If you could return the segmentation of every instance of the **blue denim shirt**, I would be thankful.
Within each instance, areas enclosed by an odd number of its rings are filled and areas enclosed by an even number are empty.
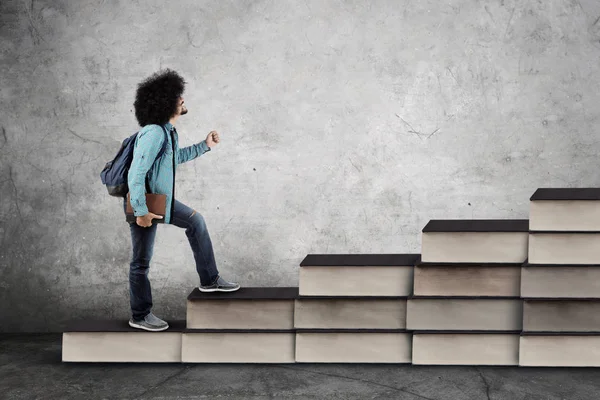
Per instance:
[[[128,185],[130,193],[131,205],[135,216],[142,216],[148,213],[145,198],[146,189],[145,178],[148,174],[149,187],[152,193],[166,194],[166,214],[164,218],[164,223],[171,223],[171,206],[173,202],[173,180],[174,176],[173,163],[173,156],[175,160],[175,165],[190,161],[210,150],[205,140],[193,145],[179,149],[178,144],[178,135],[171,123],[167,122],[164,126],[168,134],[168,142],[164,152],[160,159],[155,160],[162,146],[165,136],[161,126],[153,124],[144,126],[139,132],[135,141],[133,159],[128,174]],[[174,140],[174,153],[172,145],[172,136]]]

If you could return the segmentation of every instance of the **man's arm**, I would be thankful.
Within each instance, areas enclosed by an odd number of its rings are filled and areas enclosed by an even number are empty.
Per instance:
[[[186,147],[178,149],[178,164],[182,164],[182,163],[190,161],[198,157],[206,152],[211,150],[209,146],[206,144],[206,140],[204,140],[199,143]]]
[[[164,134],[160,126],[156,125],[151,127],[148,131],[139,133],[131,165],[128,174],[128,183],[131,205],[135,216],[142,216],[147,214],[149,210],[147,208],[145,195],[146,191],[145,179],[147,173],[151,167],[160,151],[162,144],[165,139]]]

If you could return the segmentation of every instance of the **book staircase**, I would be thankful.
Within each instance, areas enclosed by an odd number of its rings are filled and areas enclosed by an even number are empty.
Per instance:
[[[186,321],[169,321],[169,331],[149,332],[129,328],[127,321],[80,321],[71,324],[63,334],[63,362],[277,363],[385,363],[431,365],[596,366],[600,366],[600,189],[585,189],[539,189],[530,198],[530,220],[432,220],[422,230],[422,254],[309,254],[300,264],[299,287],[248,287],[232,293],[202,293],[196,288],[187,298]]]
[[[523,299],[523,332],[520,339],[520,364],[528,366],[600,366],[600,189],[577,189],[549,190],[537,190],[531,199],[530,218],[529,259],[522,269],[521,295]]]

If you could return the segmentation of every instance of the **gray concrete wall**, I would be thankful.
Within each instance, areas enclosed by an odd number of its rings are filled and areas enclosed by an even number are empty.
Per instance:
[[[109,197],[98,175],[125,137],[138,130],[132,108],[137,83],[162,67],[174,68],[189,82],[184,95],[189,112],[177,124],[182,147],[204,139],[211,129],[221,133],[221,143],[212,151],[178,169],[177,198],[204,215],[213,241],[218,266],[225,277],[247,286],[297,286],[299,263],[307,253],[391,253],[420,252],[420,231],[430,218],[528,218],[528,198],[537,187],[587,187],[600,185],[598,170],[599,129],[600,3],[595,0],[493,0],[259,1],[1,1],[0,8],[0,331],[58,331],[72,318],[127,318],[129,314],[128,281],[130,234],[118,199]],[[185,318],[185,297],[198,282],[192,253],[183,230],[173,226],[159,226],[151,272],[156,315],[169,318]]]

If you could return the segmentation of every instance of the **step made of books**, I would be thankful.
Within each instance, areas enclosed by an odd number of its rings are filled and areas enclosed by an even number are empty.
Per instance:
[[[319,328],[332,329],[336,328],[345,329],[406,329],[406,297],[392,298],[349,298],[311,297],[307,296],[296,299],[294,315],[295,320],[294,324],[295,328]]]
[[[529,237],[529,255],[528,262],[534,264],[600,264],[600,232],[581,232],[577,233],[569,232],[537,232],[531,231]]]
[[[600,331],[590,335],[585,334],[563,333],[559,334],[551,333],[538,334],[534,333],[523,333],[520,338],[520,355],[519,366],[573,367],[600,367]]]
[[[421,330],[484,331],[517,331],[522,329],[522,300],[518,298],[440,298],[418,297],[408,298],[407,311],[407,330]]]
[[[414,272],[414,295],[421,296],[520,296],[521,264],[468,264],[464,263],[450,264],[441,264],[421,263],[416,266]]]
[[[422,239],[422,262],[427,263],[522,263],[527,259],[528,237],[528,220],[432,220],[423,228]]]
[[[296,362],[303,363],[411,363],[411,352],[412,334],[403,330],[320,330],[298,329],[296,335]]]
[[[600,231],[600,188],[561,188],[557,189],[545,188],[540,188],[530,197],[530,229],[534,231]]]
[[[519,364],[519,332],[485,333],[443,332],[439,333],[433,332],[424,333],[416,331],[413,335],[413,344],[412,363],[416,365],[502,365],[507,366]]]
[[[523,309],[523,330],[529,332],[600,332],[600,299],[584,299],[580,300],[570,299],[525,299]]]
[[[586,265],[582,266],[572,265],[563,265],[565,266],[550,265],[525,264],[522,269],[521,276],[521,296],[529,298],[534,297],[548,298],[551,297],[600,298],[600,265]]]
[[[127,320],[96,320],[72,323],[63,333],[62,348],[62,362],[149,362],[158,363],[181,362],[182,333],[185,328],[185,321],[168,321],[170,329],[160,332],[149,332],[129,327]]]
[[[298,287],[243,287],[237,291],[228,293],[202,293],[196,288],[187,298],[187,329],[292,329],[294,322],[294,301],[298,295]]]
[[[183,332],[182,341],[181,355],[182,362],[195,363],[295,363],[295,334],[294,330],[235,330],[187,329]]]
[[[419,260],[419,254],[336,254],[330,255],[310,254],[300,263],[299,284],[299,294],[305,296],[407,296],[412,292],[413,274],[413,267]]]

